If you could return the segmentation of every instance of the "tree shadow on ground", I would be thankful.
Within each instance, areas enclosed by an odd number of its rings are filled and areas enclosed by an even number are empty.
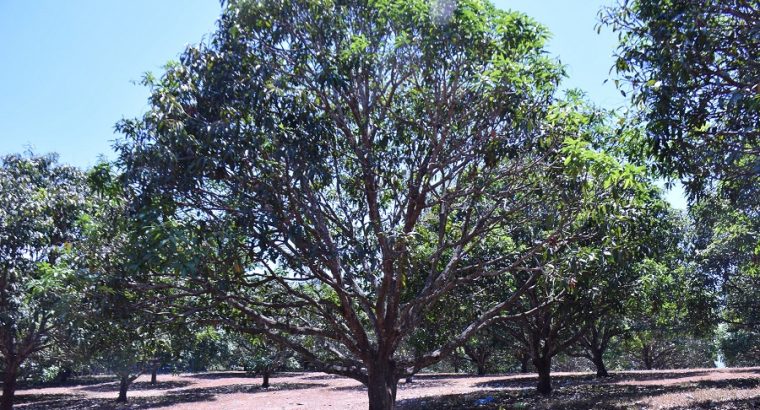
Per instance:
[[[103,383],[117,381],[117,377],[112,375],[99,375],[95,376],[83,376],[73,377],[63,382],[57,381],[38,382],[32,381],[20,381],[18,384],[17,389],[31,389],[55,387],[66,387],[101,384]]]
[[[231,371],[229,372],[224,372],[202,373],[182,375],[184,377],[188,378],[210,380],[228,378],[257,378],[261,376],[250,373],[242,371]]]
[[[429,379],[415,379],[410,383],[403,382],[398,384],[398,389],[404,390],[408,389],[425,388],[439,387],[448,385],[452,384],[449,382],[431,378]]]
[[[262,377],[261,374],[242,371],[230,371],[226,372],[199,373],[193,374],[183,374],[182,377],[194,379],[212,380],[216,379],[237,378],[250,378],[254,379]],[[277,378],[277,379],[297,377],[303,375],[303,373],[281,372],[275,372],[270,374],[271,379]],[[310,379],[310,377],[306,377],[303,379]],[[319,379],[315,376],[315,380]]]
[[[528,375],[511,376],[501,379],[487,381],[473,384],[475,386],[481,388],[523,389],[534,388],[537,382],[537,378],[535,374],[526,374]],[[565,375],[557,376],[552,376],[552,384],[556,386],[561,386],[575,384],[602,383],[610,380],[613,378],[596,379],[592,373],[586,374]]]
[[[84,410],[135,409],[147,409],[216,400],[214,396],[241,393],[257,393],[265,391],[306,389],[318,387],[326,387],[326,384],[312,383],[277,383],[268,388],[263,388],[259,385],[239,384],[213,387],[197,388],[182,388],[165,392],[159,396],[142,397],[136,396],[130,396],[127,404],[115,402],[116,395],[112,398],[93,398],[80,394],[22,394],[18,396],[17,405],[13,408],[29,410],[56,410],[61,409]]]
[[[646,402],[651,400],[656,403],[658,397],[668,394],[677,393],[691,394],[697,390],[707,389],[736,390],[754,389],[760,386],[760,379],[707,380],[668,385],[644,385],[608,383],[603,379],[591,380],[584,376],[560,376],[554,381],[555,391],[549,396],[541,396],[534,391],[536,380],[509,380],[496,380],[497,384],[488,383],[478,383],[479,387],[500,388],[496,390],[442,396],[399,400],[397,408],[403,410],[417,410],[490,409],[615,409],[648,408]],[[760,397],[751,397],[744,399],[700,402],[683,408],[751,409],[760,408],[757,404]],[[685,372],[670,375],[680,378],[686,377]],[[522,388],[526,384],[531,388]]]
[[[414,380],[423,379],[427,380],[448,379],[463,379],[461,378],[471,379],[484,378],[498,376],[493,374],[488,375],[480,375],[464,373],[445,373],[433,374],[419,373],[414,375]],[[512,376],[517,378],[522,377],[533,377],[529,375],[524,375]]]
[[[621,381],[646,381],[672,379],[679,379],[693,377],[706,376],[714,371],[702,370],[697,370],[695,371],[667,372],[635,373],[633,372],[610,372],[610,380]]]
[[[699,409],[722,410],[753,409],[760,409],[760,397],[742,399],[719,402],[709,400],[690,404],[687,406],[674,408],[671,410],[692,410]]]
[[[345,378],[344,376],[329,374],[318,374],[316,375],[303,377],[304,380],[329,380]]]
[[[298,390],[304,389],[328,387],[328,384],[320,383],[291,383],[287,382],[283,383],[278,383],[272,382],[269,388],[264,388],[259,384],[238,384],[210,387],[183,389],[169,393],[176,394],[184,392],[203,394],[224,394],[247,393],[255,393],[265,391]]]
[[[740,379],[716,380],[707,380],[697,381],[696,383],[699,387],[704,388],[719,388],[723,389],[727,388],[746,389],[760,387],[760,378],[742,378]]]
[[[720,369],[721,372],[728,373],[756,373],[760,375],[760,367],[736,367],[732,368],[724,368]]]
[[[34,403],[44,401],[56,401],[69,399],[77,397],[83,397],[82,395],[76,394],[67,394],[63,393],[59,394],[21,394],[17,393],[14,397],[14,405],[22,405],[26,403]]]
[[[190,381],[159,381],[154,385],[147,382],[139,381],[141,382],[133,382],[129,387],[129,391],[168,390],[186,387],[192,384]],[[77,389],[92,392],[119,392],[119,382],[110,382],[112,383],[107,383],[82,387]]]
[[[92,398],[81,395],[34,395],[28,400],[21,394],[14,409],[35,410],[56,410],[60,409],[81,410],[140,409],[150,409],[188,403],[194,403],[214,400],[214,395],[195,392],[178,394],[171,392],[160,396],[144,397],[130,397],[128,403],[117,403],[114,398]]]
[[[452,384],[449,382],[440,380],[436,378],[417,379],[416,377],[412,383],[399,382],[397,386],[398,390],[408,390],[430,388],[445,386]],[[366,386],[360,384],[356,385],[334,387],[330,390],[343,391],[349,391],[366,392]]]
[[[712,372],[701,369],[700,371],[646,373],[611,372],[609,377],[598,378],[592,373],[587,373],[568,375],[552,375],[552,385],[561,386],[579,384],[608,384],[622,382],[628,382],[632,383],[648,381],[682,379],[693,377],[706,376]],[[535,387],[537,381],[535,373],[525,375],[509,376],[502,379],[492,380],[475,384],[476,387],[485,388],[494,388],[523,389]]]

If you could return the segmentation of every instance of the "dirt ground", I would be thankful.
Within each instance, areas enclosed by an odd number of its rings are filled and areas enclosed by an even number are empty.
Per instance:
[[[426,374],[417,376],[412,384],[400,383],[396,402],[400,409],[510,409],[688,409],[701,408],[734,409],[760,409],[760,368],[735,368],[731,369],[694,369],[659,371],[616,372],[609,378],[600,380],[587,373],[556,373],[553,378],[554,392],[549,398],[534,394],[535,375],[505,375],[471,376],[447,374]],[[260,378],[248,377],[243,371],[173,375],[159,375],[159,383],[151,387],[146,376],[140,377],[129,390],[129,404],[114,403],[119,384],[111,380],[96,380],[60,387],[48,387],[18,390],[17,408],[27,410],[50,409],[247,409],[367,409],[366,391],[357,381],[321,373],[286,373],[273,376],[270,389],[260,388]]]

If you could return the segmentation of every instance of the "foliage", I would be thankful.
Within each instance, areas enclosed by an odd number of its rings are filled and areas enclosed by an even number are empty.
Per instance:
[[[59,262],[78,238],[78,221],[87,207],[88,193],[83,174],[74,168],[56,164],[56,156],[10,155],[0,159],[0,353],[2,353],[5,376],[2,406],[5,410],[11,407],[17,374],[22,363],[31,356],[47,349],[66,338],[72,320],[70,307],[77,294],[67,291],[76,282],[78,277]]]
[[[0,345],[4,374],[3,410],[10,408],[18,375],[61,381],[75,369],[107,369],[120,377],[120,400],[125,400],[130,383],[147,369],[193,370],[242,369],[265,376],[287,368],[314,369],[351,377],[367,385],[371,408],[393,408],[398,380],[450,359],[455,370],[474,367],[479,374],[533,365],[539,374],[539,391],[550,392],[552,358],[560,357],[564,368],[577,367],[581,356],[591,361],[603,377],[606,359],[614,368],[708,367],[720,353],[728,365],[756,365],[760,359],[760,130],[759,5],[756,0],[633,0],[602,10],[602,20],[620,34],[615,81],[636,105],[627,119],[592,105],[575,89],[558,98],[562,68],[544,52],[547,30],[523,14],[498,10],[487,1],[367,0],[225,0],[217,29],[205,44],[190,47],[157,78],[146,74],[151,109],[141,118],[119,122],[118,163],[97,165],[87,174],[56,162],[55,156],[12,155],[0,158]],[[688,220],[669,209],[652,178],[681,179],[691,197]]]
[[[140,374],[159,365],[162,360],[171,360],[176,354],[182,338],[187,336],[181,323],[165,321],[155,315],[152,310],[162,303],[149,288],[139,288],[139,280],[144,268],[141,256],[152,243],[134,229],[134,221],[128,217],[127,200],[116,176],[108,163],[102,163],[91,170],[88,178],[93,190],[91,211],[83,218],[80,227],[83,237],[74,247],[68,262],[70,267],[77,270],[82,282],[81,290],[83,297],[76,305],[77,319],[75,328],[79,335],[78,342],[71,350],[82,357],[86,357],[91,365],[101,366],[117,375],[120,379],[119,401],[126,401],[127,388]]]
[[[688,264],[677,266],[685,261],[681,259],[670,260],[666,259],[662,262],[649,261],[641,268],[645,269],[642,281],[632,298],[627,301],[627,332],[621,339],[625,351],[629,353],[629,362],[623,366],[647,369],[656,369],[686,367],[712,367],[716,358],[713,340],[716,319],[710,289],[699,283],[694,282],[695,278]]]
[[[652,152],[658,158],[665,176],[674,173],[683,180],[688,191],[693,195],[708,191],[720,180],[727,196],[740,203],[752,198],[756,206],[760,176],[760,82],[760,39],[757,29],[760,18],[760,9],[756,0],[701,1],[681,0],[668,1],[654,0],[634,0],[603,10],[602,21],[618,32],[620,41],[615,70],[633,90],[632,101],[642,106]]]
[[[567,134],[561,123],[576,121],[561,109],[547,112],[561,71],[541,51],[546,31],[524,15],[501,11],[484,2],[433,3],[421,1],[228,2],[216,32],[207,45],[189,48],[160,80],[150,79],[152,109],[141,119],[121,122],[120,161],[143,214],[155,215],[154,226],[169,222],[192,228],[184,241],[214,251],[177,272],[186,288],[205,289],[207,294],[192,294],[193,301],[220,308],[227,313],[203,320],[223,322],[253,334],[265,333],[273,341],[291,348],[326,371],[347,375],[368,384],[371,404],[392,402],[397,379],[440,361],[505,310],[513,299],[494,300],[438,346],[412,357],[396,354],[434,306],[457,288],[502,276],[517,297],[539,277],[552,252],[584,236],[590,220],[600,223],[630,201],[644,201],[638,168],[597,151],[581,136]],[[492,235],[506,240],[539,214],[550,222],[503,255],[482,252],[479,238]]]
[[[664,176],[680,178],[692,198],[691,213],[697,225],[694,252],[695,274],[705,287],[719,289],[724,319],[739,333],[757,331],[757,270],[760,247],[760,133],[760,121],[760,37],[757,30],[760,19],[760,6],[756,0],[704,1],[678,0],[674,1],[636,0],[603,11],[602,20],[619,33],[620,42],[615,69],[633,90],[632,101],[638,105],[646,122],[649,145]]]
[[[745,210],[736,209],[718,195],[712,195],[704,198],[692,208],[691,212],[698,224],[693,237],[695,258],[697,269],[696,275],[707,286],[720,290],[720,299],[722,310],[721,319],[724,324],[721,335],[721,351],[729,363],[741,363],[754,365],[760,362],[756,353],[758,346],[756,335],[760,330],[760,307],[756,301],[760,291],[760,220],[749,216]]]
[[[734,328],[729,331],[720,332],[719,345],[721,356],[724,361],[726,366],[733,367],[739,367],[743,366],[747,367],[756,366],[760,361],[760,343],[758,342],[760,335],[753,329]]]

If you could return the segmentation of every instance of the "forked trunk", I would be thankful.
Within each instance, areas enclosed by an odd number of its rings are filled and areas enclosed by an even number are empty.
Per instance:
[[[547,395],[551,393],[552,389],[551,382],[550,370],[551,366],[551,358],[541,358],[537,359],[534,359],[533,362],[538,374],[537,393]]]
[[[469,346],[465,346],[465,352],[472,362],[475,363],[477,375],[481,376],[482,375],[486,374],[487,369],[487,365],[488,359],[490,355],[485,348],[474,348]]]
[[[398,380],[396,378],[392,362],[378,363],[368,368],[368,382],[367,386],[368,390],[369,410],[392,410],[395,404],[397,384]]]
[[[596,368],[596,377],[608,377],[609,375],[605,366],[601,352],[594,352],[593,362]]]
[[[117,400],[117,402],[127,402],[127,393],[130,382],[129,377],[128,375],[120,375],[120,381],[119,394]]]
[[[0,410],[12,410],[13,406],[17,380],[17,366],[11,366],[7,368],[5,373],[3,377],[3,394],[0,400]]]

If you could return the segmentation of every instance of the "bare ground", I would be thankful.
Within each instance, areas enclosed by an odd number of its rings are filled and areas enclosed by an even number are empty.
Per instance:
[[[596,379],[590,373],[555,373],[553,380],[555,391],[549,398],[534,394],[535,375],[507,375],[469,376],[449,374],[428,374],[417,376],[412,384],[399,383],[397,405],[402,410],[424,409],[597,409],[760,409],[760,368],[735,368],[731,369],[687,369],[681,370],[617,372],[610,378]],[[18,409],[30,410],[49,409],[247,409],[367,409],[366,391],[357,381],[321,373],[284,373],[272,377],[270,389],[260,388],[260,378],[247,377],[242,371],[175,375],[160,375],[157,386],[150,386],[147,376],[140,377],[130,389],[128,405],[114,403],[119,384],[112,380],[91,380],[86,383],[60,387],[49,387],[18,390]]]

